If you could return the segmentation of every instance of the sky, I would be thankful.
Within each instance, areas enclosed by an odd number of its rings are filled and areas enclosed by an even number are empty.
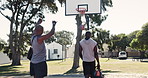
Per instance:
[[[112,0],[113,2],[113,6],[112,8],[108,8],[108,11],[106,12],[108,15],[107,20],[103,22],[99,28],[106,29],[104,30],[109,30],[111,34],[118,34],[123,33],[128,34],[136,30],[140,30],[143,24],[146,24],[144,23],[148,22],[148,9],[147,11],[148,5],[147,6],[148,0]],[[60,7],[58,12],[57,13],[57,14],[46,13],[45,16],[45,20],[41,25],[44,27],[45,31],[48,30],[50,30],[52,26],[52,20],[53,20],[57,21],[56,30],[56,31],[60,31],[64,30],[72,32],[76,35],[77,34],[77,30],[76,25],[75,16],[65,16],[65,7]],[[9,33],[10,22],[4,17],[0,15],[0,22],[1,26],[0,33],[0,38],[5,40],[9,39],[8,38],[6,34],[10,34]],[[57,4],[57,5],[61,6],[58,4]],[[104,14],[103,11],[102,14]]]
[[[139,30],[141,29],[142,25],[146,23],[147,21],[148,23],[148,9],[147,11],[148,5],[147,6],[148,0],[113,0],[113,7],[109,9],[108,14],[109,15],[106,21],[102,23],[101,28],[105,29],[110,30],[111,33],[114,34],[118,34],[123,33],[128,34],[132,32],[132,31]]]

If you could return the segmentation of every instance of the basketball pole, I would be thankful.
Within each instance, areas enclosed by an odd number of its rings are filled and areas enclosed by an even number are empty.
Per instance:
[[[89,30],[89,15],[85,15],[86,22],[87,26],[87,30]]]

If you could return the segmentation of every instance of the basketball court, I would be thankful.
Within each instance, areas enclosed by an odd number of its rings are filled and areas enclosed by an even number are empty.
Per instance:
[[[148,78],[148,75],[134,74],[122,74],[124,73],[120,74],[119,73],[117,74],[118,73],[115,73],[111,74],[106,74],[104,78]],[[73,76],[48,76],[44,78],[84,78],[84,77],[80,75],[81,76],[75,76],[71,75]],[[26,76],[0,76],[0,78],[32,78],[34,77]]]

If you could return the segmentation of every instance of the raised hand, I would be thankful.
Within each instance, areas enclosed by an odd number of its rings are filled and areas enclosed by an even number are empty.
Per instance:
[[[57,22],[58,21],[52,21],[53,26],[55,26]]]

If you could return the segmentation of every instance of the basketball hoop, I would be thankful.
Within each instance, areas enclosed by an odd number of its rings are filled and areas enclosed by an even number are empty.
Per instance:
[[[79,12],[80,17],[81,16],[85,15],[86,9],[84,8],[77,8],[76,11]]]
[[[81,31],[82,30],[86,30],[85,26],[87,21],[88,23],[89,21],[84,20],[86,19],[84,15],[86,14],[84,13],[88,11],[87,10],[86,8],[77,8],[76,10],[79,14],[79,15],[81,18],[82,24],[80,26]]]

